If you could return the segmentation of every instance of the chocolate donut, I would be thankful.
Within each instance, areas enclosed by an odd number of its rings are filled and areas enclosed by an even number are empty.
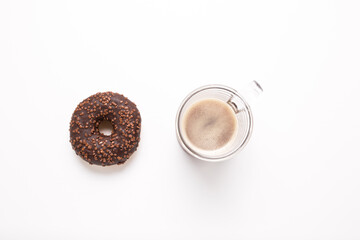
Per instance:
[[[70,124],[70,141],[75,152],[86,161],[92,164],[105,166],[124,163],[136,150],[140,141],[141,119],[140,113],[135,104],[124,96],[117,93],[108,92],[98,93],[87,98],[80,103],[76,108],[72,116]],[[109,121],[114,129],[109,137],[99,132],[99,124],[105,120]]]

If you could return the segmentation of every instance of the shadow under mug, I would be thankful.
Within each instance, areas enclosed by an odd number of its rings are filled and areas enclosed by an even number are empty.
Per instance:
[[[187,153],[196,158],[205,161],[216,162],[225,160],[231,158],[245,146],[249,140],[253,129],[253,117],[250,106],[248,102],[259,95],[262,91],[261,86],[256,81],[252,81],[247,88],[243,91],[241,95],[235,90],[229,87],[221,85],[207,85],[194,90],[182,102],[177,113],[176,120],[176,128],[177,138],[181,146]],[[237,128],[233,140],[220,149],[206,151],[204,150],[198,149],[192,145],[186,137],[186,134],[184,128],[184,117],[187,111],[193,104],[206,99],[216,99],[228,104],[231,108],[237,121]]]

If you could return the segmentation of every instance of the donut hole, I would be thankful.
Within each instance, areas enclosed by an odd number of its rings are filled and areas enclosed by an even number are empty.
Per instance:
[[[111,122],[107,120],[102,120],[100,123],[98,128],[100,133],[106,136],[110,136],[113,132],[114,130],[113,126]]]

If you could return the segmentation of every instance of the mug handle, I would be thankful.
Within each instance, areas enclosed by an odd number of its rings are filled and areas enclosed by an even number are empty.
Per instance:
[[[262,87],[261,86],[257,81],[253,80],[254,81],[249,82],[245,88],[244,88],[239,92],[244,101],[250,106],[250,104],[251,106],[263,91]],[[227,102],[233,109],[236,115],[237,114],[245,109],[243,108],[239,108],[233,100],[233,97],[235,96],[231,96],[229,100]]]
[[[242,94],[246,101],[249,105],[252,105],[257,98],[262,94],[263,90],[263,89],[259,83],[255,80],[254,80],[247,84],[247,85],[244,89],[239,92]]]

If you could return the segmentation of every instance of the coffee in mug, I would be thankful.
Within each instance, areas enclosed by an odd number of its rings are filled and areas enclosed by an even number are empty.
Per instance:
[[[237,130],[237,121],[236,116],[232,108],[228,104],[213,98],[199,100],[189,107],[185,114],[183,124],[185,136],[184,136],[191,145],[201,151],[213,151],[225,147],[233,140]]]
[[[240,94],[235,90],[229,87],[221,85],[209,85],[198,88],[189,94],[183,101],[178,111],[176,118],[176,131],[178,140],[181,146],[186,152],[195,157],[202,160],[215,162],[231,158],[245,146],[249,140],[253,129],[253,118],[251,110],[247,100],[261,93],[262,89],[256,81],[253,81],[247,90],[247,95]]]

